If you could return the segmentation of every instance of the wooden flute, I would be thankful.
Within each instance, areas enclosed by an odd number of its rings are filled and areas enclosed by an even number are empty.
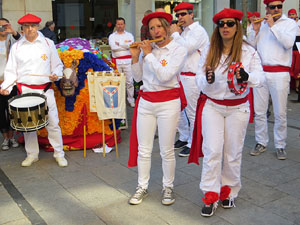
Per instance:
[[[259,18],[261,19],[254,20],[253,23],[257,23],[262,21],[266,18]],[[280,16],[281,14],[282,13],[279,13],[272,15],[272,17]]]
[[[150,39],[150,43],[155,42],[157,42],[162,41],[166,38],[162,37],[157,39],[151,40]],[[138,47],[138,44],[141,44],[143,42],[137,42],[135,43],[130,45],[129,47],[132,48]]]

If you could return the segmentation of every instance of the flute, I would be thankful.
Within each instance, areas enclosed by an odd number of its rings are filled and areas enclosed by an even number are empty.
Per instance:
[[[259,18],[261,19],[254,20],[253,23],[257,23],[262,21],[266,18]],[[273,18],[277,16],[280,16],[281,14],[282,13],[278,13],[271,16],[273,17]]]
[[[157,39],[151,40],[150,39],[150,43],[155,42],[157,42],[162,41],[166,38],[162,37]],[[135,43],[130,45],[129,47],[132,48],[138,47],[138,43],[139,44],[143,42],[137,42]]]

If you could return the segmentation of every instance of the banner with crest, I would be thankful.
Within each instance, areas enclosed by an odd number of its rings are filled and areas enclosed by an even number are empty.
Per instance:
[[[123,73],[116,73],[112,71],[104,71],[100,72],[88,72],[88,81],[90,93],[90,110],[96,110],[99,120],[112,119],[126,119],[126,106],[125,77]]]

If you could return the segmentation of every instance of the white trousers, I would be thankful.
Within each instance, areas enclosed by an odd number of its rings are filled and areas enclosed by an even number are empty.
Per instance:
[[[50,89],[44,94],[47,98],[47,103],[49,111],[48,113],[49,123],[46,127],[46,128],[48,132],[48,138],[50,143],[54,149],[54,157],[64,157],[63,144],[61,132],[61,130],[58,124],[59,122],[58,113],[56,105],[56,103],[54,95],[54,90]],[[39,148],[37,134],[34,130],[34,132],[24,132],[25,148],[28,157],[29,156],[35,158],[37,158],[39,153]]]
[[[195,76],[190,76],[180,75],[180,79],[182,83],[187,101],[187,106],[183,112],[182,110],[180,117],[178,125],[179,136],[179,140],[188,142],[187,147],[191,148],[195,118],[197,103],[200,93],[195,81]]]
[[[219,193],[222,186],[228,185],[231,189],[229,197],[236,198],[241,187],[241,163],[243,146],[250,114],[250,110],[247,102],[238,106],[229,106],[229,107],[216,104],[209,100],[207,100],[202,113],[202,128],[203,142],[202,149],[204,154],[200,188],[204,193],[209,192],[214,192]]]
[[[274,140],[275,148],[285,148],[286,144],[287,132],[287,100],[289,89],[290,76],[288,72],[283,72],[271,73],[265,72],[266,80],[262,87],[256,88],[253,89],[254,97],[255,123],[255,134],[256,142],[261,144],[267,147],[269,140],[268,131],[267,114],[266,116],[269,100],[269,93],[271,94],[274,116],[275,120],[274,127]]]
[[[130,104],[133,104],[135,102],[134,95],[133,76],[132,78],[131,64],[117,64],[117,68],[120,73],[124,73],[124,74],[126,78],[126,83],[127,95],[127,99]]]
[[[179,99],[158,103],[152,103],[141,98],[138,105],[137,126],[138,150],[138,185],[143,188],[147,189],[150,177],[151,161],[151,156],[153,147],[153,143],[156,130],[158,126],[158,132],[160,152],[162,160],[163,180],[162,178],[163,187],[169,187],[173,188],[173,184],[174,180],[176,163],[174,151],[174,142],[176,133],[176,129],[180,112],[180,101]]]

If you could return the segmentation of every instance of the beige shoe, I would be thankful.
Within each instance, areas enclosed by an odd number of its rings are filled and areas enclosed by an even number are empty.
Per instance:
[[[60,167],[64,167],[68,166],[68,164],[67,160],[63,157],[56,157],[56,159],[55,157],[56,161]]]
[[[24,167],[28,167],[32,165],[32,163],[36,162],[40,159],[36,158],[35,158],[27,156],[25,160],[22,162],[21,166]]]

